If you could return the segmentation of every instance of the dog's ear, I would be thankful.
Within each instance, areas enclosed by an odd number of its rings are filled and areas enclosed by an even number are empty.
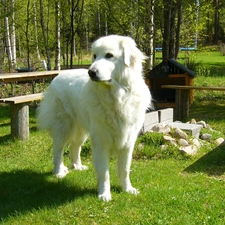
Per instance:
[[[145,60],[145,56],[143,54],[136,46],[135,42],[131,38],[127,37],[122,41],[123,52],[124,56],[124,62],[126,66],[131,67],[129,66],[133,66],[137,63],[140,63]]]
[[[128,67],[130,66],[132,61],[133,61],[132,57],[132,53],[130,48],[127,44],[123,44],[123,48],[124,60],[125,65]]]

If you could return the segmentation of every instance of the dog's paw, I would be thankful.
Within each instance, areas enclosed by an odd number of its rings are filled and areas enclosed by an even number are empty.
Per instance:
[[[109,193],[104,193],[99,195],[98,196],[99,200],[104,200],[102,201],[107,202],[111,200],[112,198],[111,199],[111,194]]]
[[[72,164],[71,167],[72,169],[77,170],[87,170],[88,168],[88,167],[81,164]]]
[[[55,172],[57,178],[62,178],[66,176],[69,172],[68,168],[65,166],[64,166],[60,168],[58,172]]]
[[[132,187],[128,188],[125,190],[126,192],[134,195],[138,195],[139,193],[139,192],[136,188]]]

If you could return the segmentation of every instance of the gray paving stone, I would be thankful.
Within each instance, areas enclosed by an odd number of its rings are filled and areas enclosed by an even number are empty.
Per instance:
[[[181,123],[177,122],[173,122],[168,124],[173,128],[178,128],[195,137],[198,138],[201,130],[203,126],[199,124],[193,124]]]

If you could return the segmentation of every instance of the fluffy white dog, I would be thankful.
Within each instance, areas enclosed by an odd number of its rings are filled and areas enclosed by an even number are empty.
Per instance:
[[[131,38],[114,35],[103,37],[94,42],[92,49],[94,61],[88,70],[84,69],[70,70],[62,72],[54,79],[46,92],[38,110],[38,120],[39,128],[49,130],[51,136],[53,140],[54,160],[54,172],[58,178],[62,178],[68,173],[68,169],[63,163],[63,154],[65,145],[70,144],[71,158],[71,167],[76,170],[83,170],[88,168],[82,165],[80,157],[81,146],[89,135],[92,146],[93,156],[93,162],[97,177],[98,183],[98,198],[107,201],[111,200],[109,166],[110,156],[112,153],[116,155],[117,159],[119,181],[123,190],[132,194],[138,194],[138,190],[132,187],[129,176],[133,149],[137,136],[143,124],[146,110],[151,105],[151,96],[142,76],[142,63],[144,56]]]

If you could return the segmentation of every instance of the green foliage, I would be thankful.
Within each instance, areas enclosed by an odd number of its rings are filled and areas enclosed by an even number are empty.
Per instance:
[[[151,159],[152,158],[156,156],[160,151],[160,146],[162,143],[162,134],[156,133],[145,133],[145,134],[138,137],[135,147],[134,154],[134,158],[140,159],[141,158]]]
[[[196,69],[196,75],[199,76],[208,77],[212,74],[211,73],[210,69],[203,67],[199,67],[197,68]]]
[[[149,44],[149,25],[151,18],[151,8],[153,1],[147,0],[148,1],[141,0],[137,1],[123,0],[118,1],[110,0],[105,0],[91,1],[93,0],[71,1],[42,1],[42,7],[40,1],[31,0],[27,1],[19,0],[14,1],[14,9],[10,1],[4,1],[0,6],[0,18],[2,25],[6,16],[9,20],[10,35],[15,24],[15,31],[16,37],[18,66],[27,66],[29,60],[29,65],[34,66],[40,60],[38,55],[37,48],[38,48],[41,58],[47,60],[47,52],[50,51],[51,58],[55,57],[56,45],[56,3],[60,4],[60,10],[61,44],[62,64],[67,65],[70,57],[77,55],[82,58],[83,52],[88,52],[90,49],[90,44],[100,36],[111,34],[129,35],[135,39],[139,47],[145,51]],[[203,1],[197,9],[196,2],[187,1],[183,1],[182,19],[180,37],[180,45],[185,47],[194,46],[194,37],[198,36],[199,46],[212,43],[214,35],[212,31],[216,21],[213,20],[216,7],[212,7],[212,3],[208,1]],[[154,42],[156,46],[161,47],[164,19],[163,13],[165,8],[169,2],[162,1],[154,1]],[[220,40],[224,41],[224,27],[225,15],[223,7],[219,6],[220,16],[218,25],[220,29],[219,36]],[[1,65],[4,71],[9,70],[10,65],[4,60],[5,65]],[[6,28],[0,28],[0,36],[5,37],[6,32]],[[174,20],[177,20],[177,11],[173,13]],[[2,57],[4,53],[3,47],[0,49]],[[198,19],[196,14],[198,8],[199,14]],[[15,19],[12,18],[14,13]]]
[[[82,150],[81,155],[85,157],[89,157],[91,153],[91,144],[89,140],[87,140],[82,146]]]
[[[195,71],[199,68],[197,67],[202,63],[197,59],[196,55],[192,54],[191,54],[187,56],[185,60],[185,66],[189,69],[193,71]]]
[[[135,159],[150,159],[154,160],[165,159],[173,158],[174,159],[185,159],[189,158],[186,154],[182,153],[178,150],[178,148],[171,144],[170,145],[162,146],[163,144],[163,135],[162,133],[152,132],[148,132],[143,135],[139,136],[136,142],[136,143],[133,156]]]

